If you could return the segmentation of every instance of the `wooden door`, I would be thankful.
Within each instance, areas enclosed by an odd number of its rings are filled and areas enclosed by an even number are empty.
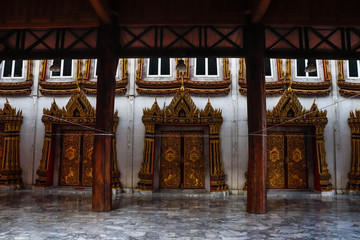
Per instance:
[[[93,153],[94,139],[94,132],[92,131],[85,131],[83,134],[83,142],[82,147],[83,151],[82,154],[82,158],[81,175],[82,173],[81,184],[83,186],[92,186],[93,179],[92,170],[93,172],[92,166],[92,162],[93,156],[92,158]]]
[[[69,186],[81,186],[80,180],[80,176],[81,152],[81,143],[82,133],[79,131],[64,131],[62,139],[62,154],[61,158],[60,179],[60,185]]]
[[[306,189],[308,186],[307,179],[307,162],[305,156],[305,138],[303,133],[287,133],[286,136],[287,144],[286,142],[287,148],[287,159],[286,157],[287,165],[287,175],[288,181],[287,179],[288,188],[295,189]]]
[[[160,188],[167,189],[179,189],[181,186],[181,132],[162,132],[161,143],[161,148],[160,171]]]
[[[285,165],[284,167],[285,162],[284,153],[285,155],[284,148],[284,132],[269,132],[267,139],[267,187],[271,189],[281,189],[285,188]]]
[[[184,132],[184,144],[183,148],[184,156],[184,175],[183,177],[184,181],[184,185],[183,185],[185,189],[205,189],[205,174],[204,169],[205,171],[204,160],[204,138],[202,132]]]

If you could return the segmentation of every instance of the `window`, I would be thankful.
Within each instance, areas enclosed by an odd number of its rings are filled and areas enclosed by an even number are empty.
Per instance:
[[[150,58],[149,60],[148,75],[151,76],[169,76],[171,75],[170,70],[170,59],[168,58]]]
[[[60,71],[58,72],[51,71],[51,77],[71,77],[73,76],[72,71],[72,59],[65,59],[59,60],[61,59],[56,59],[52,61],[53,66],[55,64],[59,64],[60,66]]]
[[[296,76],[299,77],[318,77],[318,66],[316,60],[315,61],[315,66],[317,70],[314,72],[305,72],[305,68],[307,65],[308,60],[306,59],[297,59],[296,62]]]
[[[97,78],[98,76],[98,66],[97,59],[94,59],[94,77]],[[118,72],[119,67],[117,64],[117,68],[116,72],[115,77],[119,77],[119,70]]]
[[[216,58],[196,58],[195,69],[195,75],[198,76],[216,76],[218,75],[218,71],[217,60]]]
[[[23,64],[23,60],[6,60],[2,62],[2,77],[5,78],[23,78],[24,74]]]
[[[268,77],[272,77],[272,74],[271,61],[269,58],[266,58],[265,61],[264,66],[265,64],[265,76]]]
[[[359,74],[359,70],[360,66],[359,61],[355,60],[349,60],[348,63],[348,77],[351,78],[358,78],[360,77]]]

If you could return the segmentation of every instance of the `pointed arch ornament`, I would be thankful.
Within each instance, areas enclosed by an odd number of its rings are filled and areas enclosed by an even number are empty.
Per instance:
[[[281,124],[283,126],[292,125],[311,126],[315,126],[316,140],[316,157],[317,155],[316,163],[320,179],[321,192],[331,191],[334,190],[330,181],[331,177],[328,169],[328,165],[326,159],[325,145],[324,134],[324,129],[328,121],[327,118],[327,110],[320,111],[314,101],[310,109],[306,110],[301,104],[296,95],[295,91],[290,88],[285,91],[278,103],[271,111],[267,111],[267,125],[272,126]]]
[[[210,135],[209,139],[210,182],[210,186],[211,192],[224,192],[228,190],[225,180],[221,155],[220,130],[223,120],[221,110],[213,108],[209,100],[207,104],[203,110],[199,110],[193,101],[188,90],[180,89],[177,92],[169,105],[164,110],[160,109],[156,99],[151,108],[144,108],[142,120],[145,126],[144,148],[143,157],[140,170],[138,175],[139,179],[137,190],[146,191],[152,191],[154,186],[155,136],[156,126],[162,125],[193,126],[208,126]]]
[[[56,131],[56,128],[65,125],[73,124],[81,126],[94,128],[96,121],[96,111],[91,105],[85,94],[82,90],[78,89],[71,97],[65,108],[60,109],[54,100],[49,109],[43,109],[42,121],[45,126],[45,134],[42,152],[42,157],[40,161],[40,165],[37,171],[38,178],[35,185],[38,187],[47,187],[52,185],[53,160],[55,147],[55,140],[53,136]],[[119,121],[118,112],[117,110],[114,114],[114,120],[112,136],[112,188],[119,189],[121,185],[119,180],[120,174],[117,167],[116,154],[116,144],[115,133]]]
[[[21,175],[22,171],[20,167],[20,148],[19,144],[20,138],[20,130],[23,118],[21,110],[16,111],[16,108],[12,108],[7,99],[3,109],[0,109],[0,123],[4,128],[3,132],[4,136],[0,136],[0,141],[2,142],[0,151],[0,186],[13,186],[22,187],[23,184]]]

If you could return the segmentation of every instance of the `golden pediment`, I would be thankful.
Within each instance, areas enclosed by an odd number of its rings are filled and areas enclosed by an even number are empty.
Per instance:
[[[144,112],[142,119],[144,123],[149,126],[160,123],[173,124],[199,124],[218,125],[222,123],[222,111],[219,109],[214,109],[211,104],[210,99],[204,109],[200,111],[195,104],[192,99],[188,91],[179,89],[169,105],[163,111],[159,106],[157,102],[156,97],[154,103],[151,108],[143,108],[143,114]],[[215,130],[219,132],[219,129]]]
[[[22,116],[22,112],[21,110],[17,111],[16,112],[16,108],[12,108],[8,101],[8,99],[6,99],[6,103],[4,104],[4,108],[2,109],[0,109],[0,116]]]
[[[187,118],[198,117],[199,111],[192,99],[188,91],[183,91],[179,90],[175,95],[170,104],[165,110],[166,116],[169,117],[183,117]]]

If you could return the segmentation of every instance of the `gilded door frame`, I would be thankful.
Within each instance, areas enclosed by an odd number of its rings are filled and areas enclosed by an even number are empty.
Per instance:
[[[6,99],[3,109],[0,109],[0,122],[3,126],[3,130],[4,138],[3,136],[4,147],[7,146],[6,150],[1,148],[2,154],[0,161],[0,186],[15,186],[20,188],[23,186],[22,177],[22,170],[20,166],[20,131],[23,119],[22,111],[12,107]]]
[[[45,126],[45,134],[42,153],[42,157],[40,161],[40,165],[37,171],[38,178],[36,182],[35,186],[40,187],[46,187],[53,186],[54,184],[53,180],[59,178],[53,175],[59,172],[54,170],[55,158],[60,158],[59,146],[61,129],[66,127],[79,130],[89,127],[94,130],[96,118],[96,110],[92,107],[85,94],[82,90],[78,89],[71,97],[65,108],[60,109],[57,105],[54,99],[50,109],[43,109],[42,121]],[[114,119],[112,143],[113,160],[112,167],[112,187],[118,190],[121,186],[119,178],[120,174],[117,167],[116,154],[116,142],[115,133],[119,120],[118,113],[117,110],[114,114]],[[74,127],[74,125],[82,125],[78,127]],[[57,168],[60,166],[57,163]]]
[[[145,126],[144,149],[142,161],[138,176],[139,180],[138,185],[136,189],[142,191],[154,191],[154,174],[155,148],[156,128],[163,125],[182,126],[206,126],[209,128],[210,182],[210,191],[215,192],[224,192],[229,190],[225,182],[225,176],[221,156],[220,131],[223,119],[221,110],[213,108],[209,100],[204,109],[200,111],[191,98],[188,90],[184,90],[184,88],[180,88],[169,105],[164,110],[160,109],[156,99],[152,107],[143,109],[143,115],[142,120]]]
[[[319,182],[320,188],[318,190],[323,192],[332,191],[333,187],[330,181],[331,177],[326,159],[324,129],[328,121],[327,118],[327,110],[319,110],[314,100],[313,104],[309,110],[307,110],[302,106],[295,93],[290,87],[289,89],[285,91],[278,103],[271,111],[267,111],[267,122],[268,132],[274,126],[303,126],[301,127],[311,126],[315,128],[315,142],[316,162],[315,167],[319,174]]]
[[[209,128],[206,126],[177,126],[165,125],[161,125],[156,128],[155,135],[156,135],[155,140],[155,149],[154,160],[155,158],[154,167],[154,181],[153,190],[158,190],[160,185],[159,180],[160,168],[161,146],[161,138],[162,132],[172,132],[170,131],[179,132],[179,131],[186,132],[203,132],[204,138],[204,155],[205,171],[204,169],[205,175],[205,190],[211,191],[210,182],[210,171],[209,148],[209,138],[205,136],[209,136]]]

